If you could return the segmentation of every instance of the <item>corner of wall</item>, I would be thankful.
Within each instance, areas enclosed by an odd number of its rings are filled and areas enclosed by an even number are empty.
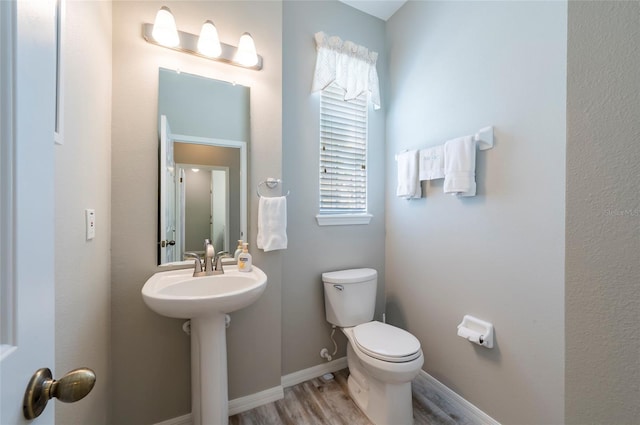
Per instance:
[[[88,366],[96,372],[97,383],[86,402],[72,405],[59,404],[56,409],[56,422],[63,423],[78,422],[98,424],[109,423],[111,384],[110,344],[111,340],[110,312],[111,294],[111,138],[112,60],[111,38],[112,7],[110,2],[78,2],[68,1],[64,3],[65,9],[62,38],[62,56],[63,84],[62,88],[63,128],[63,144],[55,147],[56,227],[55,273],[56,287],[56,377],[80,366]],[[93,208],[96,212],[96,237],[92,240],[86,241],[84,208]]]

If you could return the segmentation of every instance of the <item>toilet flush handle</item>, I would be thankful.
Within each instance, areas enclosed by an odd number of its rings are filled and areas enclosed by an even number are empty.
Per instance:
[[[338,290],[341,291],[345,290],[344,289],[343,285],[340,285],[334,284],[333,287]]]

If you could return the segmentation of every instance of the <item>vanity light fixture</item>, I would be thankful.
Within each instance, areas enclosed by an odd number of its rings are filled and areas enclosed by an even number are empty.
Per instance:
[[[147,42],[212,60],[224,62],[236,66],[257,70],[262,69],[263,61],[261,56],[256,53],[255,44],[252,37],[246,32],[240,37],[239,46],[237,47],[220,42],[217,30],[212,21],[208,20],[202,25],[200,36],[177,30],[174,17],[165,5],[157,13],[155,24],[142,23],[142,36]]]
[[[258,61],[254,40],[248,32],[244,32],[240,38],[238,46],[234,60],[244,66],[250,67],[256,65]]]
[[[207,20],[203,25],[200,34],[197,45],[198,52],[206,56],[213,57],[219,57],[222,51],[218,34],[216,27],[211,20]]]
[[[159,44],[166,47],[175,47],[179,45],[180,41],[176,25],[175,19],[168,7],[163,6],[157,13],[153,27],[152,34],[153,39]]]

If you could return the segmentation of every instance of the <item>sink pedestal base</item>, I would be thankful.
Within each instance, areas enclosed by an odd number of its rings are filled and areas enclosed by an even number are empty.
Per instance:
[[[191,319],[191,359],[192,413],[194,425],[228,425],[228,398],[225,314],[218,313],[210,316]]]

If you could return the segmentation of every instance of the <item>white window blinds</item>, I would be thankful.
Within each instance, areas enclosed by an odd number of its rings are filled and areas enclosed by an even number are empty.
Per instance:
[[[366,167],[367,153],[367,97],[365,93],[354,100],[344,101],[344,91],[333,84],[321,91],[320,114],[320,214],[367,213],[367,171]]]

